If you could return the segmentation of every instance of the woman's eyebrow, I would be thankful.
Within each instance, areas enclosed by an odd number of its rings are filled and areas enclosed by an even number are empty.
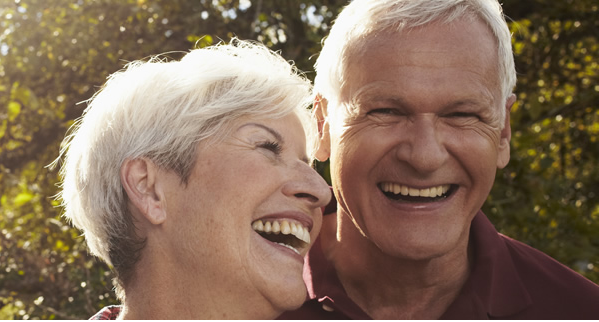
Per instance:
[[[277,131],[269,127],[259,123],[255,123],[251,122],[252,123],[247,123],[241,126],[240,128],[242,128],[248,126],[255,126],[265,130],[275,137],[277,140],[283,144],[284,144],[284,140],[282,135]]]
[[[251,122],[252,123],[247,123],[241,126],[240,129],[247,126],[255,126],[265,130],[275,137],[275,139],[281,143],[282,145],[286,144],[283,142],[285,142],[282,135],[277,131],[269,127],[259,123],[255,123]],[[304,155],[300,158],[305,164],[310,164],[310,159],[305,155]]]

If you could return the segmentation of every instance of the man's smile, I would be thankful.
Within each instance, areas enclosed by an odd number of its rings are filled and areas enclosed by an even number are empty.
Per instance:
[[[457,189],[457,185],[447,184],[429,187],[427,188],[416,188],[392,182],[383,182],[378,185],[380,190],[389,198],[395,200],[409,202],[434,202],[448,197]]]

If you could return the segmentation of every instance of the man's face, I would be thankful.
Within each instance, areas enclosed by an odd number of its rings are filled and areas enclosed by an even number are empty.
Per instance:
[[[484,202],[492,186],[497,168],[504,167],[509,159],[510,122],[500,119],[499,109],[506,108],[502,102],[498,79],[496,46],[491,33],[483,23],[476,21],[456,21],[449,26],[434,24],[401,33],[390,32],[376,35],[366,42],[366,52],[350,61],[344,102],[351,112],[342,114],[330,120],[331,171],[334,190],[342,209],[367,238],[386,254],[407,259],[424,259],[440,256],[466,245],[471,221]],[[333,109],[345,109],[345,106],[328,106],[329,112]]]

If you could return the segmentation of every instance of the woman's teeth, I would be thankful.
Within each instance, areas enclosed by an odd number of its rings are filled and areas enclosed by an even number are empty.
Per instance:
[[[275,243],[290,249],[292,250],[299,255],[301,255],[299,251],[299,250],[294,247],[284,243],[278,242]]]
[[[308,244],[311,242],[309,230],[300,223],[290,222],[286,220],[277,220],[267,221],[257,220],[252,223],[252,228],[257,232],[266,234],[283,235],[293,235],[298,239]]]
[[[434,187],[423,189],[418,189],[394,183],[385,182],[387,183],[381,183],[380,187],[383,192],[390,193],[397,195],[416,197],[433,197],[431,198],[439,197],[443,195],[449,191],[451,185],[442,185]]]

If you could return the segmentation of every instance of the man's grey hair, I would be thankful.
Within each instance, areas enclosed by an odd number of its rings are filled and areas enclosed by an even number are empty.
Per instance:
[[[336,106],[344,100],[351,99],[343,96],[345,87],[349,81],[347,73],[350,62],[365,49],[365,44],[370,36],[384,31],[399,32],[434,22],[448,23],[464,17],[481,19],[490,29],[495,37],[497,46],[499,79],[500,89],[502,94],[502,108],[516,85],[516,74],[511,42],[511,34],[504,17],[501,5],[495,0],[354,0],[344,8],[335,21],[330,33],[323,42],[323,48],[315,64],[316,74],[314,89],[316,93],[328,100],[330,104]],[[505,109],[501,108],[501,120],[505,120]]]
[[[139,258],[145,241],[137,236],[133,218],[127,206],[127,196],[120,181],[120,168],[127,159],[147,158],[162,169],[174,171],[186,183],[194,166],[198,142],[222,139],[233,121],[245,116],[266,119],[277,119],[293,113],[299,117],[307,134],[315,132],[308,108],[312,99],[310,82],[293,66],[276,53],[262,45],[235,39],[230,43],[190,51],[179,61],[168,61],[158,56],[145,61],[135,61],[110,76],[103,88],[88,101],[88,107],[72,127],[61,148],[61,157],[65,158],[61,168],[62,190],[58,196],[65,210],[64,216],[83,232],[90,252],[114,267],[120,287],[127,278]],[[312,150],[315,139],[308,139],[308,155]]]

